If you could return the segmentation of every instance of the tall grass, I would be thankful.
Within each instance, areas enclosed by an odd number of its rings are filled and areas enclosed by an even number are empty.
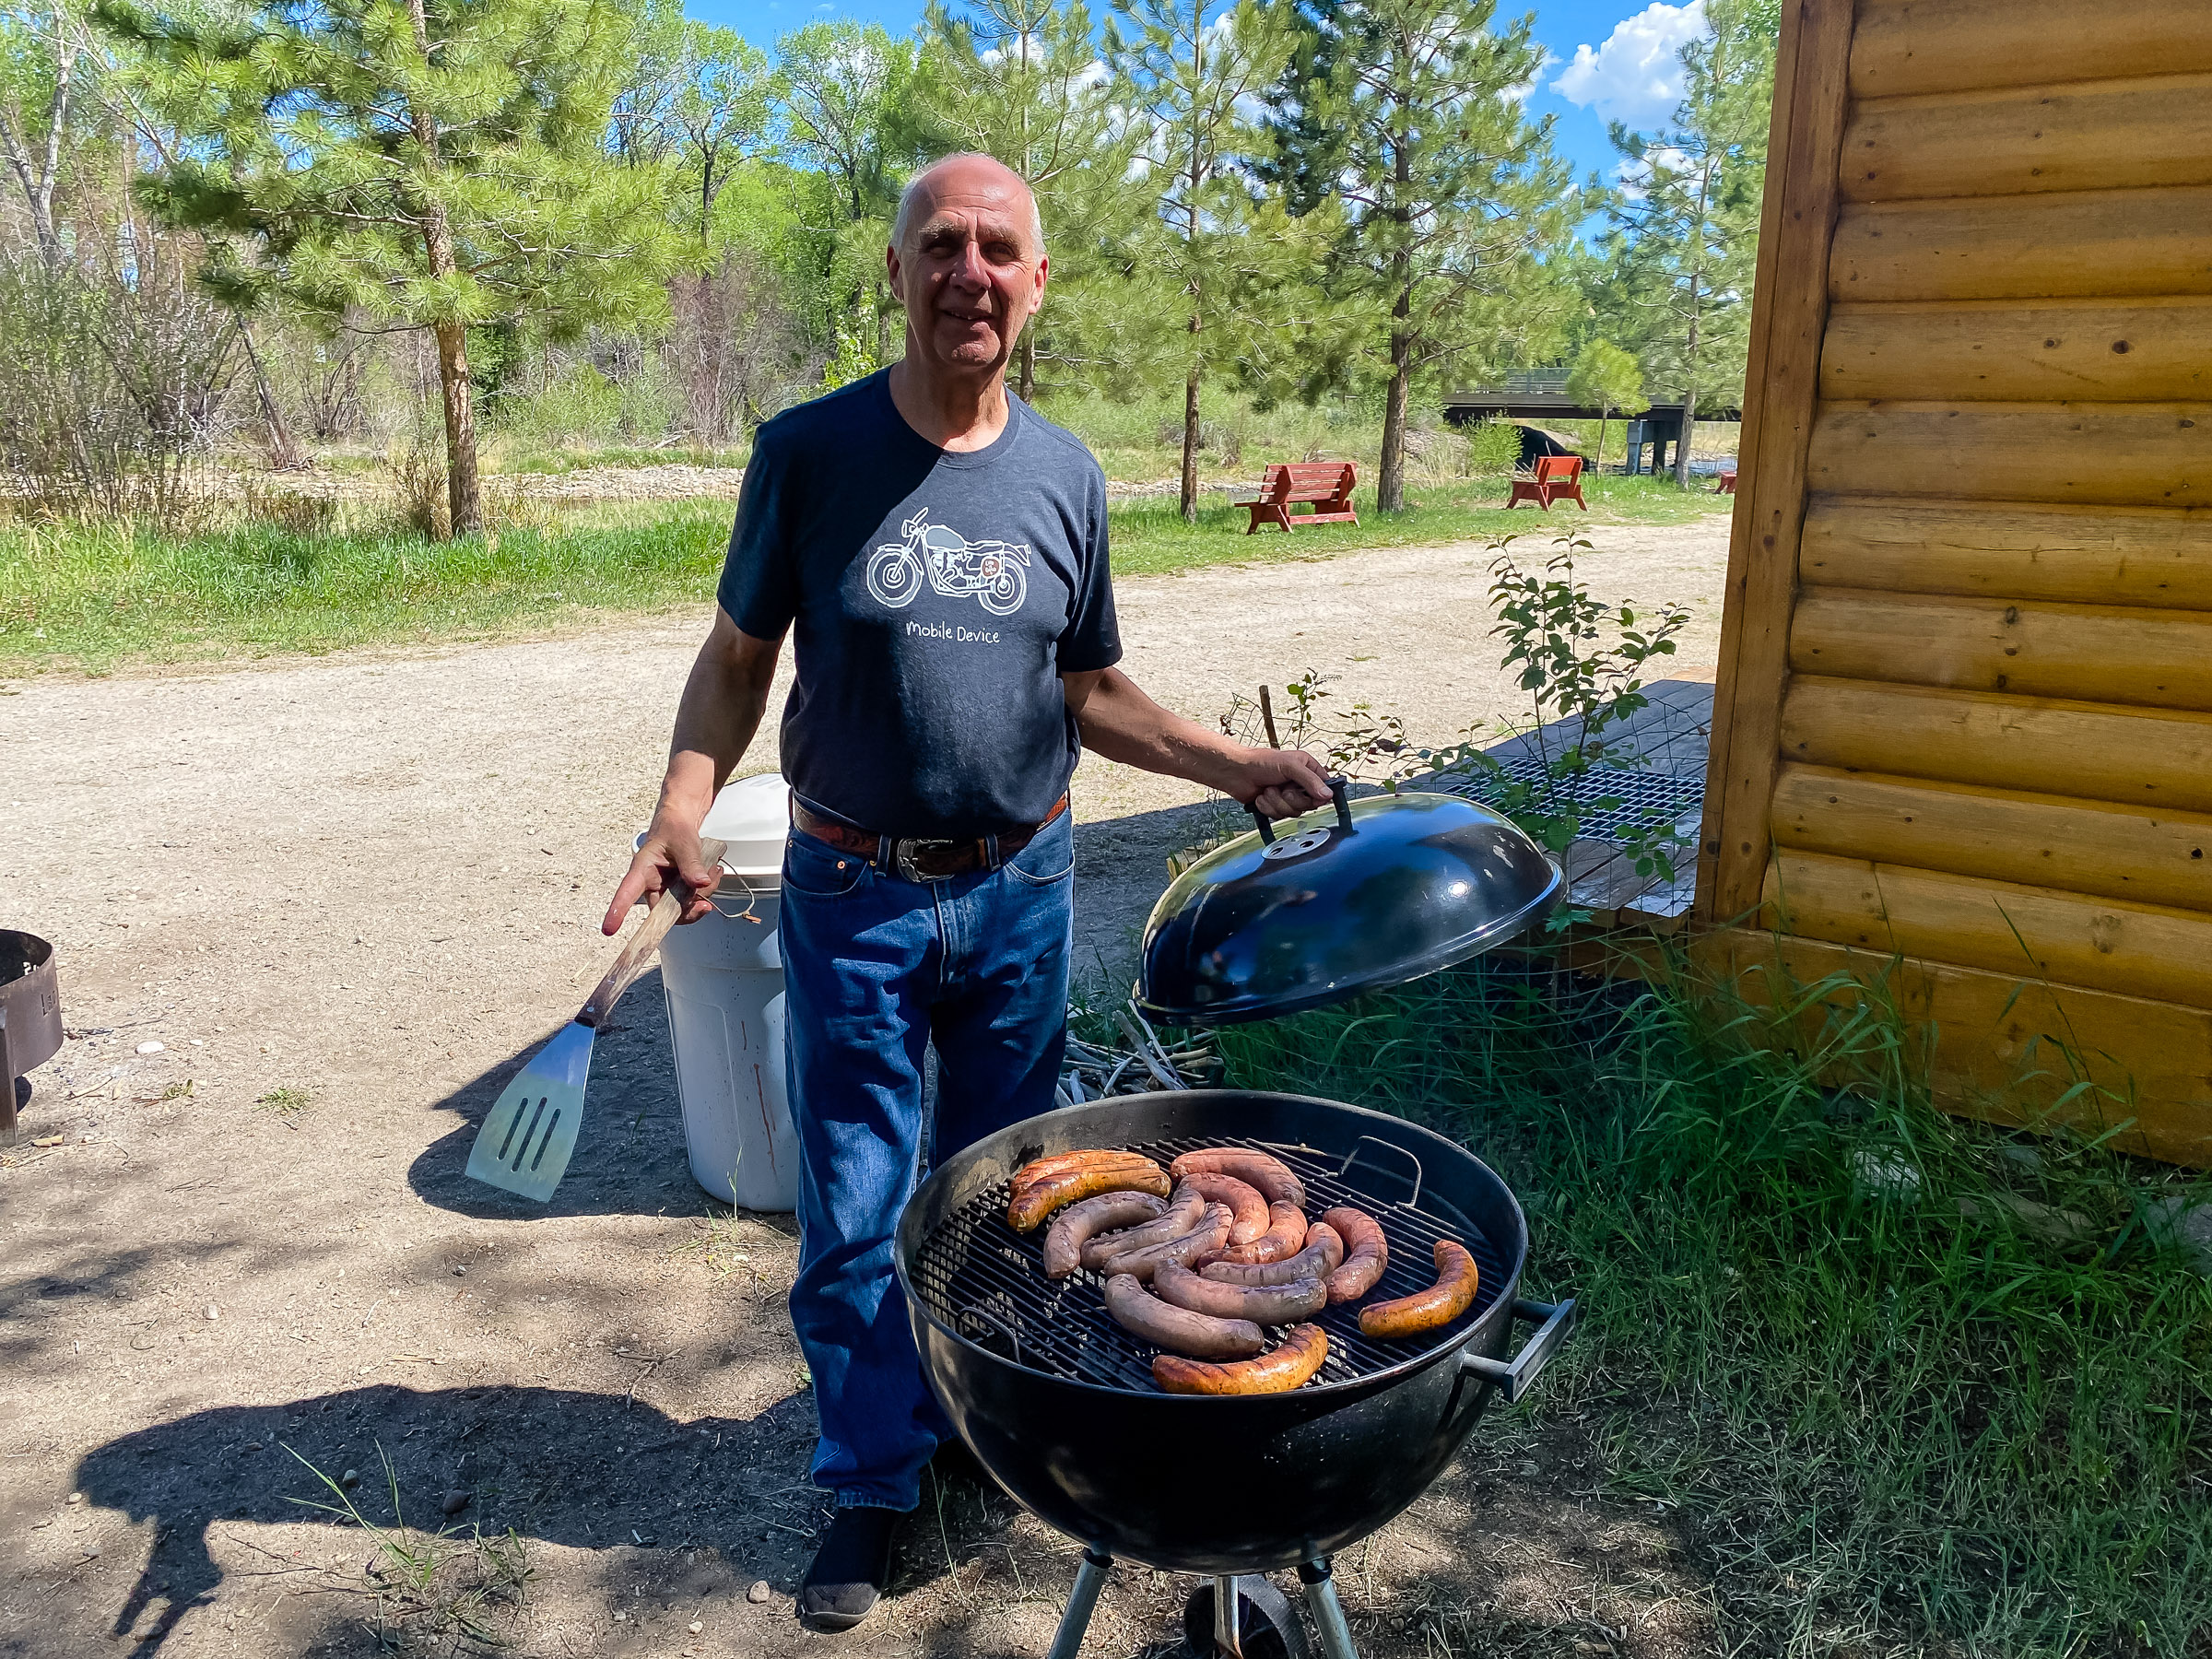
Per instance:
[[[1429,1123],[1473,1146],[1521,1192],[1532,1215],[1534,1288],[1583,1299],[1584,1330],[1540,1390],[1539,1415],[1606,1421],[1604,1479],[1612,1491],[1678,1502],[1720,1611],[1726,1651],[1764,1653],[2202,1653],[2212,1640],[2212,1288],[2149,1239],[2138,1221],[2149,1194],[2205,1191],[2193,1178],[2065,1138],[2034,1140],[1937,1114],[1900,1022],[1877,1006],[1830,1011],[1816,1050],[1793,1056],[1754,1041],[1821,1008],[1820,986],[1768,1013],[1684,977],[1665,991],[1496,963],[1311,1015],[1223,1031],[1232,1080],[1359,1100]]]

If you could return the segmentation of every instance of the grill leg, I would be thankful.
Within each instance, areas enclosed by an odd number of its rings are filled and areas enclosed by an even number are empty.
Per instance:
[[[1216,1615],[1216,1638],[1218,1652],[1234,1659],[1242,1659],[1242,1644],[1237,1582],[1233,1575],[1218,1575],[1214,1582]]]
[[[1067,1604],[1046,1659],[1076,1659],[1112,1562],[1111,1557],[1086,1549]]]
[[[1330,1563],[1324,1559],[1302,1564],[1298,1571],[1316,1622],[1326,1659],[1359,1659],[1346,1617],[1334,1585]]]

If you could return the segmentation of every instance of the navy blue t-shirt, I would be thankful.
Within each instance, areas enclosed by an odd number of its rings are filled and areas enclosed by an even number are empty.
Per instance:
[[[795,675],[780,735],[782,771],[800,796],[865,830],[921,837],[972,837],[1041,819],[1066,787],[1080,749],[1058,676],[1111,667],[1121,656],[1109,571],[1105,485],[1100,466],[1080,442],[1011,395],[1006,429],[983,451],[942,452],[912,429],[891,402],[887,370],[777,417],[759,429],[744,482],[718,601],[741,631],[770,641],[793,629]]]

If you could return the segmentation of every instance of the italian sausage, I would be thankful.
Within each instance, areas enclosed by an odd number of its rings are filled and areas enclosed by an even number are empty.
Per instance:
[[[1155,1294],[1162,1300],[1193,1312],[1226,1319],[1245,1319],[1263,1325],[1284,1325],[1311,1318],[1326,1305],[1326,1288],[1319,1277],[1310,1277],[1278,1286],[1241,1286],[1208,1279],[1176,1263],[1165,1262],[1157,1266],[1152,1282]]]
[[[1303,1210],[1306,1196],[1301,1182],[1287,1164],[1266,1153],[1247,1149],[1221,1148],[1187,1152],[1177,1157],[1171,1165],[1171,1173],[1179,1180],[1193,1172],[1214,1172],[1230,1175],[1254,1187],[1271,1203],[1288,1203]]]
[[[1203,1195],[1189,1188],[1178,1188],[1154,1219],[1126,1230],[1090,1238],[1081,1248],[1081,1265],[1097,1272],[1112,1257],[1186,1236],[1203,1224],[1208,1206]]]
[[[1431,1288],[1407,1296],[1370,1305],[1359,1312],[1359,1325],[1362,1335],[1382,1339],[1404,1338],[1446,1325],[1465,1312],[1476,1297],[1479,1282],[1478,1266],[1468,1251],[1453,1240],[1437,1240],[1433,1253],[1439,1278]]]
[[[1244,1320],[1218,1318],[1167,1304],[1147,1292],[1137,1277],[1120,1274],[1107,1280],[1103,1301],[1113,1319],[1151,1346],[1206,1359],[1236,1359],[1258,1354],[1264,1345],[1264,1335],[1257,1324]]]
[[[1182,1185],[1200,1193],[1207,1202],[1224,1204],[1231,1209],[1234,1219],[1229,1243],[1237,1247],[1265,1233],[1271,1225],[1268,1201],[1253,1187],[1234,1176],[1195,1171],[1175,1178]]]
[[[1024,1165],[1012,1175],[1010,1184],[1013,1191],[1018,1192],[1041,1180],[1086,1168],[1107,1166],[1124,1167],[1157,1166],[1152,1159],[1140,1153],[1111,1149],[1089,1149],[1074,1151],[1038,1159]]]
[[[1030,1232],[1054,1211],[1069,1204],[1107,1191],[1139,1191],[1165,1198],[1171,1189],[1167,1175],[1147,1160],[1144,1166],[1092,1165],[1045,1177],[1016,1190],[1009,1202],[1006,1220],[1018,1232]]]
[[[1326,1279],[1344,1262],[1344,1242],[1333,1228],[1317,1221],[1307,1230],[1305,1248],[1291,1257],[1269,1263],[1242,1264],[1224,1259],[1207,1264],[1200,1270],[1205,1277],[1227,1284],[1249,1286],[1279,1285],[1308,1276]]]
[[[1161,1262],[1171,1261],[1191,1267],[1211,1259],[1224,1247],[1232,1218],[1225,1206],[1209,1206],[1206,1218],[1196,1230],[1180,1238],[1132,1251],[1110,1258],[1099,1270],[1108,1277],[1125,1274],[1147,1282]]]
[[[1357,1300],[1371,1289],[1388,1265],[1388,1249],[1381,1225],[1364,1213],[1349,1207],[1337,1207],[1325,1212],[1321,1219],[1342,1238],[1347,1250],[1343,1263],[1326,1280],[1329,1300],[1332,1305]]]
[[[1307,1324],[1296,1326],[1278,1347],[1258,1358],[1232,1363],[1206,1363],[1164,1353],[1154,1359],[1152,1370],[1155,1382],[1166,1392],[1181,1394],[1227,1395],[1288,1392],[1302,1385],[1317,1372],[1328,1355],[1327,1335],[1317,1325]]]
[[[1309,1227],[1302,1211],[1286,1203],[1277,1202],[1269,1206],[1270,1225],[1263,1233],[1240,1245],[1232,1239],[1231,1248],[1224,1252],[1220,1260],[1232,1264],[1246,1265],[1281,1260],[1299,1253],[1304,1243]]]
[[[1052,1223],[1043,1249],[1043,1263],[1049,1277],[1064,1278],[1077,1270],[1084,1244],[1099,1233],[1152,1220],[1167,1207],[1164,1201],[1147,1193],[1112,1192],[1082,1200],[1061,1211]]]

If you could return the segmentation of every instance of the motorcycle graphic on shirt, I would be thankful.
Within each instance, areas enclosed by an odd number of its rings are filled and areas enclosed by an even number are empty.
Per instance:
[[[879,545],[869,559],[865,576],[869,594],[889,608],[903,608],[921,592],[924,577],[935,594],[947,596],[973,596],[991,615],[1004,617],[1017,612],[1025,601],[1030,550],[1027,546],[989,539],[971,541],[947,526],[929,524],[925,508],[902,523],[903,543]]]

